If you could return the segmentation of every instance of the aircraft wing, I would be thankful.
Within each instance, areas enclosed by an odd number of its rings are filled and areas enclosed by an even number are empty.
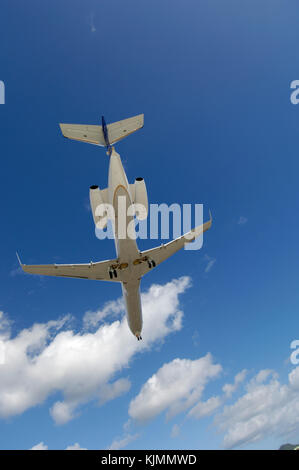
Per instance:
[[[198,226],[187,233],[167,243],[151,249],[141,252],[141,259],[146,262],[142,262],[141,268],[142,276],[152,269],[147,265],[149,260],[152,264],[152,268],[158,265],[170,257],[182,248],[184,247],[185,243],[189,243],[202,234],[210,228],[212,224],[212,217],[210,213],[210,220],[199,226]]]
[[[24,272],[32,274],[51,276],[64,277],[85,279],[98,280],[112,281],[116,281],[119,279],[110,278],[109,271],[110,268],[117,264],[117,260],[106,260],[108,261],[96,262],[91,262],[87,264],[61,264],[39,265],[28,265],[20,263],[21,266]]]

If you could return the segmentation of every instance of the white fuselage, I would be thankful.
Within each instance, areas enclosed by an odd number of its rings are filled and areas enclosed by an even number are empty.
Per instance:
[[[113,148],[110,158],[108,187],[109,203],[113,206],[115,215],[115,222],[113,226],[116,250],[119,264],[125,263],[129,266],[122,272],[121,281],[123,295],[126,306],[128,323],[133,334],[139,339],[141,335],[142,325],[142,309],[139,289],[140,281],[138,270],[134,269],[133,261],[140,256],[135,237],[128,236],[127,231],[128,224],[134,228],[134,216],[127,215],[128,209],[133,203],[130,191],[130,187],[119,155]]]

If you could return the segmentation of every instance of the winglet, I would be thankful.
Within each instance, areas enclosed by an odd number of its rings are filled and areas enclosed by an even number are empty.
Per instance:
[[[17,252],[16,251],[16,255],[20,266],[23,267],[23,265],[19,256]]]

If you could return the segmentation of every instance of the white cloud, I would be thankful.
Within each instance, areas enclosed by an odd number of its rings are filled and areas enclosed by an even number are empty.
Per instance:
[[[174,424],[171,431],[171,437],[174,438],[178,437],[180,433],[180,426],[178,424]]]
[[[224,395],[220,396],[214,396],[210,397],[207,401],[203,402],[199,402],[188,412],[188,416],[193,418],[200,419],[210,415],[214,413],[217,409],[221,407],[228,398],[230,398],[244,380],[248,371],[244,369],[235,376],[233,384],[225,384],[222,388]]]
[[[132,422],[131,419],[129,419],[124,423],[123,427],[124,431],[128,433],[129,429],[130,430]]]
[[[50,413],[52,417],[56,424],[61,425],[66,423],[73,419],[75,416],[74,412],[76,407],[77,403],[71,404],[73,403],[68,403],[57,401],[50,410]]]
[[[140,436],[137,434],[134,435],[128,434],[123,437],[118,439],[115,439],[108,448],[108,450],[120,450],[126,447],[127,447],[127,445],[137,439]]]
[[[2,340],[2,341],[9,338],[11,333],[11,327],[12,321],[9,320],[6,314],[2,311],[0,311],[0,340]]]
[[[214,423],[220,433],[224,433],[223,448],[234,448],[243,446],[272,437],[297,439],[299,431],[299,366],[289,373],[287,385],[280,383],[278,374],[274,371],[269,369],[262,370],[244,385],[245,391],[236,401],[229,405],[224,405],[227,401],[232,399],[232,395],[245,380],[248,371],[244,369],[236,375],[232,384],[226,384],[222,387],[223,395],[209,397],[205,402],[199,401],[206,385],[210,379],[218,377],[221,371],[221,366],[212,362],[210,354],[198,360],[177,359],[163,366],[145,383],[137,397],[130,402],[129,413],[131,417],[142,422],[154,417],[163,411],[167,411],[168,418],[179,412],[189,410],[186,417],[200,419],[216,413]],[[180,428],[176,423],[171,430],[171,437],[179,435]],[[205,361],[205,367],[198,367],[199,361]],[[193,367],[193,374],[190,368],[191,363]]]
[[[229,397],[236,391],[239,386],[244,380],[247,374],[247,370],[245,369],[244,369],[235,376],[234,383],[232,384],[225,384],[222,389],[226,396]]]
[[[112,383],[114,384],[109,384],[107,383],[103,384],[101,388],[100,401],[99,400],[100,405],[104,405],[103,404],[116,398],[129,391],[131,386],[131,385],[130,381],[126,378],[122,378]]]
[[[248,221],[248,219],[246,217],[242,216],[240,216],[238,221],[237,224],[241,225],[245,225]]]
[[[33,446],[30,450],[48,450],[48,446],[43,443],[45,442],[41,442]]]
[[[50,413],[57,424],[63,424],[76,416],[80,405],[95,399],[101,404],[127,391],[131,384],[126,378],[113,381],[115,374],[128,367],[135,354],[142,352],[152,347],[155,342],[162,341],[166,336],[182,327],[182,312],[179,307],[179,294],[183,293],[190,285],[189,278],[183,277],[163,285],[152,285],[148,291],[142,295],[144,322],[143,341],[138,342],[129,330],[125,316],[112,323],[105,323],[94,332],[85,331],[77,332],[71,329],[69,316],[57,321],[52,321],[42,324],[35,324],[30,328],[22,330],[17,336],[12,337],[8,329],[4,337],[5,362],[0,368],[0,417],[7,417],[22,413],[29,408],[41,403],[52,394],[61,392],[63,397],[52,406]],[[0,322],[6,321],[2,314]]]
[[[262,370],[247,384],[245,393],[233,404],[229,406],[225,406],[223,412],[215,417],[215,423],[220,431],[225,433],[223,444],[225,448],[234,448],[264,439],[273,436],[279,437],[293,435],[299,432],[299,402],[298,398],[299,386],[299,366],[288,375],[288,384],[281,384],[278,379],[278,375],[274,372],[269,370]]]
[[[139,436],[139,434],[132,434],[131,429],[132,425],[132,421],[133,420],[129,419],[123,424],[123,435],[124,436],[115,438],[107,449],[108,450],[119,450],[125,448],[130,443],[136,440]]]
[[[197,330],[195,330],[192,336],[193,345],[196,347],[199,345],[199,334]]]
[[[191,409],[188,414],[189,417],[193,417],[199,419],[210,415],[218,408],[222,405],[222,399],[218,396],[217,396],[209,398],[206,402],[200,402]]]
[[[90,311],[86,312],[83,318],[84,328],[88,329],[97,327],[99,323],[109,316],[115,317],[118,316],[125,311],[124,303],[122,298],[115,301],[110,301],[105,304],[103,308],[98,310],[94,312]]]
[[[48,450],[48,445],[44,444],[44,442],[40,442],[40,443],[33,446],[30,450]],[[86,448],[82,448],[78,443],[75,443],[75,444],[67,446],[65,450],[87,450]]]
[[[216,259],[211,257],[210,256],[206,254],[204,257],[205,261],[207,261],[207,266],[206,264],[205,271],[203,272],[207,273],[210,272],[216,261]]]
[[[65,450],[87,450],[87,449],[80,446],[79,443],[75,443],[75,444],[67,446]]]
[[[131,402],[129,408],[129,415],[134,419],[142,422],[151,419],[162,412],[167,410],[167,417],[169,418],[193,406],[200,397],[208,381],[218,376],[222,369],[220,365],[213,363],[211,355],[207,355],[197,360],[181,359],[175,359],[169,363],[163,365],[142,387],[140,392]]]

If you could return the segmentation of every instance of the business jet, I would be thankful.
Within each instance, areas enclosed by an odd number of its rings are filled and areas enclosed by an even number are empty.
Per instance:
[[[141,341],[142,323],[142,308],[139,288],[142,277],[178,251],[211,227],[212,217],[206,222],[180,237],[154,248],[144,251],[139,250],[134,236],[135,228],[135,217],[139,220],[145,220],[148,214],[148,197],[145,183],[143,178],[137,177],[133,184],[129,184],[119,154],[115,151],[114,144],[144,126],[144,115],[140,114],[131,118],[106,125],[104,116],[100,125],[59,124],[63,135],[67,138],[105,147],[110,158],[108,188],[102,190],[96,185],[90,186],[90,201],[94,222],[97,228],[105,229],[110,219],[112,224],[116,250],[116,259],[80,264],[66,264],[30,265],[22,264],[18,256],[22,269],[27,273],[40,275],[120,282],[126,307],[128,323],[130,330],[137,339]],[[124,226],[131,228],[129,236],[128,230],[124,232]],[[122,205],[118,204],[121,199]]]

